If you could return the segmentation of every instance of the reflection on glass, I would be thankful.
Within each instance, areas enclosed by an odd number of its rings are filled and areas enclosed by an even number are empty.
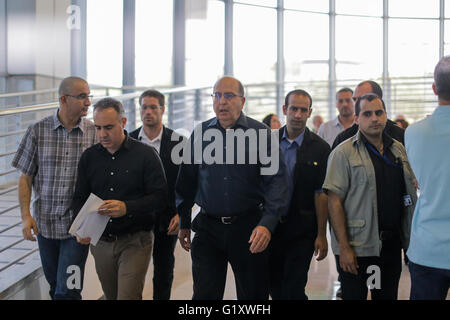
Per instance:
[[[284,40],[285,72],[285,77],[286,81],[328,80],[329,33],[328,30],[329,20],[327,15],[286,11],[285,14],[285,36]]]
[[[122,87],[123,31],[123,0],[97,0],[95,1],[87,1],[87,77],[90,84]]]
[[[444,55],[450,55],[450,21],[445,21],[444,28]]]
[[[193,86],[205,86],[212,85],[224,72],[224,4],[219,1],[208,1],[207,11],[204,19],[189,19],[186,23],[186,85]]]
[[[383,0],[363,0],[365,1],[357,0],[336,0],[336,14],[347,14],[362,15],[375,16],[379,17],[383,15]]]
[[[336,76],[338,80],[349,79],[368,79],[381,77],[383,69],[383,43],[382,39],[383,31],[381,18],[368,18],[358,17],[336,16]]]
[[[171,86],[172,76],[172,51],[173,29],[173,0],[136,0],[136,39],[135,64],[136,86]]]
[[[391,19],[389,26],[389,71],[391,77],[406,76],[422,76],[432,74],[439,57],[439,26],[438,21],[428,20],[413,20]]]
[[[408,17],[439,18],[439,0],[426,0],[428,1],[420,0],[407,0],[409,1],[401,0],[389,0],[389,16],[396,17]]]
[[[310,1],[288,0],[284,0],[284,7],[287,9],[292,9],[309,11],[322,12],[327,13],[329,10],[329,0],[318,0]]]
[[[233,48],[234,70],[236,77],[245,83],[275,82],[277,53],[276,46],[277,27],[276,18],[276,10],[272,9],[247,6],[245,5],[235,5],[234,10],[234,25],[233,36],[234,44]]]

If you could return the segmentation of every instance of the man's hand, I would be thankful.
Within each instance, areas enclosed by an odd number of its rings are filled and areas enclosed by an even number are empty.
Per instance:
[[[356,254],[352,248],[348,246],[344,248],[340,248],[340,252],[339,261],[341,267],[344,272],[348,272],[357,275],[359,266],[358,266]]]
[[[36,241],[36,239],[33,235],[37,236],[38,235],[37,226],[36,222],[31,215],[28,215],[28,216],[22,219],[22,230],[23,236],[25,240]],[[33,233],[32,232],[33,229]]]
[[[169,224],[169,226],[167,232],[168,235],[177,235],[179,231],[179,216],[177,213],[171,220]]]
[[[76,236],[77,242],[84,245],[89,245],[91,240],[92,239],[88,237],[86,238],[81,238],[78,236]]]
[[[317,237],[314,244],[315,248],[314,256],[319,256],[315,259],[318,261],[320,261],[322,260],[327,256],[328,250],[328,243],[326,237],[327,236],[317,236]]]
[[[255,227],[252,233],[248,243],[251,243],[250,249],[251,253],[259,253],[264,251],[267,247],[271,239],[271,234],[269,230],[265,227],[263,226],[258,226],[256,227]]]
[[[191,230],[189,229],[180,229],[178,234],[178,238],[182,248],[189,252],[191,245]]]
[[[111,217],[114,218],[118,218],[124,216],[126,213],[126,206],[124,202],[117,200],[106,200],[98,209],[98,214]]]

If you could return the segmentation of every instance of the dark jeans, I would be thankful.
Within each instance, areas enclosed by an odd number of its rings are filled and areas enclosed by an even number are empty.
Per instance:
[[[171,290],[174,275],[173,271],[175,262],[174,251],[177,240],[177,235],[167,235],[166,231],[161,231],[156,227],[154,231],[155,239],[154,238],[153,257],[154,272],[153,279],[153,300],[170,300]]]
[[[273,236],[270,247],[269,269],[270,285],[270,294],[273,300],[308,300],[305,290],[307,282],[309,269],[314,250],[314,243],[315,239],[306,237],[304,238],[299,237],[294,239],[289,239]]]
[[[411,279],[411,285],[410,300],[445,300],[450,288],[450,269],[442,269],[424,266],[416,264],[409,260],[409,267]]]
[[[84,274],[84,270],[89,248],[89,246],[79,244],[74,237],[69,238],[64,240],[48,239],[38,235],[37,238],[41,261],[45,277],[50,286],[50,296],[52,300],[81,300],[81,293],[83,286]],[[79,266],[77,268],[71,266]],[[78,280],[78,274],[80,278]]]
[[[351,274],[342,270],[339,263],[339,255],[336,255],[337,266],[340,277],[342,292],[342,300],[367,300],[368,286],[367,280],[371,277],[370,281],[377,273],[368,268],[372,266],[378,266],[380,271],[380,289],[375,288],[371,289],[371,296],[372,300],[397,300],[398,296],[398,289],[402,266],[401,249],[400,239],[393,239],[395,240],[383,241],[380,257],[357,257],[358,267],[358,275]],[[369,285],[375,282],[369,281]]]
[[[193,229],[196,233],[191,245],[192,268],[194,288],[193,300],[222,300],[224,293],[228,263],[230,263],[235,277],[237,296],[238,300],[267,300],[269,292],[268,269],[268,249],[261,253],[253,254],[249,251],[250,246],[248,242],[251,234],[261,217],[260,213],[250,213],[239,218],[231,224],[223,224],[218,220],[200,213],[193,222]]]

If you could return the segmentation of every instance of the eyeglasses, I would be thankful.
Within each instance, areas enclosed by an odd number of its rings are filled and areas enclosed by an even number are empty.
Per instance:
[[[88,95],[84,93],[78,95],[74,95],[66,94],[64,95],[66,96],[72,97],[78,100],[84,100],[88,98],[91,99],[93,98],[93,95]]]
[[[212,97],[217,100],[220,100],[222,96],[223,94],[223,96],[226,100],[230,100],[234,98],[235,97],[242,97],[244,96],[233,94],[235,93],[227,92],[222,94],[221,92],[216,92],[212,94],[211,93],[211,98]]]
[[[143,110],[147,110],[149,108],[152,110],[156,110],[162,108],[162,106],[154,105],[142,105],[141,108]]]

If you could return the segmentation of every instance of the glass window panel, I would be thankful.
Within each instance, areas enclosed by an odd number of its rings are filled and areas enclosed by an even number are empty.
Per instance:
[[[450,21],[445,21],[444,28],[444,55],[450,55]]]
[[[244,5],[235,5],[234,10],[234,25],[233,36],[234,44],[233,48],[234,66],[234,73],[238,79],[245,83],[273,82],[276,78],[277,44],[277,17],[275,9],[252,7]]]
[[[292,81],[325,80],[328,78],[329,35],[328,30],[329,22],[328,15],[306,13],[287,11],[285,13],[285,36],[284,40],[285,72],[285,81]]]
[[[289,0],[284,0],[284,7],[287,9],[291,9],[302,10],[311,11],[322,12],[327,13],[329,10],[329,0],[319,0],[309,1]]]
[[[336,16],[336,76],[338,80],[349,79],[367,79],[381,77],[383,69],[383,43],[382,39],[383,31],[381,18],[370,18],[358,17]]]
[[[224,6],[223,2],[217,1],[208,1],[206,19],[188,19],[186,25],[186,84],[190,86],[202,86],[213,85],[216,80],[224,74]]]
[[[407,0],[409,1],[401,0],[389,0],[389,16],[396,17],[419,17],[428,18],[435,17],[435,18],[439,17],[439,0],[426,0],[428,1],[420,0]]]
[[[237,0],[234,2],[239,3],[244,3],[258,5],[268,6],[277,7],[277,0]]]
[[[348,14],[361,15],[378,16],[382,16],[383,12],[383,0],[363,0],[365,1],[357,0],[336,0],[336,14]]]
[[[97,0],[95,1],[87,1],[87,77],[90,84],[122,87],[123,33],[123,0]]]
[[[422,20],[413,20],[391,19],[389,23],[389,73],[390,77],[407,76],[422,76],[432,74],[439,57],[439,26],[438,21]]]
[[[445,8],[444,12],[445,16],[445,18],[450,18],[450,0],[446,0],[443,2],[445,2],[444,6]]]
[[[173,37],[173,0],[167,0],[163,1],[157,0],[136,0],[136,39],[135,64],[136,68],[135,75],[137,86],[170,86],[172,79],[172,53],[173,47],[172,43]]]

